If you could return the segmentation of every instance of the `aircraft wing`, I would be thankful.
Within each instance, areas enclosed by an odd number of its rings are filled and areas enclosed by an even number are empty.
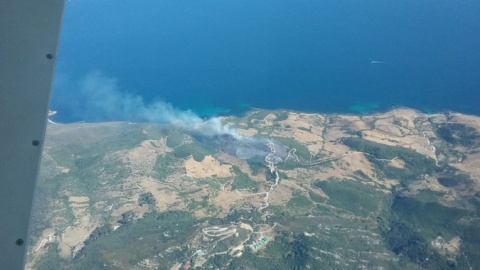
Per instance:
[[[64,2],[63,0],[6,0],[0,2],[0,268],[11,270],[24,269],[24,264],[28,238],[28,228],[35,186],[37,179],[45,131],[49,100]]]

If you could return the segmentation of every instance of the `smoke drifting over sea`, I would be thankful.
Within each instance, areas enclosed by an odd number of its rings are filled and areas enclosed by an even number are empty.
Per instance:
[[[138,122],[169,123],[191,131],[196,131],[208,136],[228,134],[238,139],[242,137],[233,130],[233,129],[223,124],[219,118],[213,117],[205,121],[190,110],[183,111],[176,108],[171,104],[161,101],[157,101],[150,104],[145,103],[141,96],[134,95],[120,91],[117,79],[108,77],[100,72],[94,72],[89,74],[73,85],[68,79],[60,80],[57,83],[54,96],[52,101],[67,103],[69,112],[79,119],[86,121],[125,121]]]

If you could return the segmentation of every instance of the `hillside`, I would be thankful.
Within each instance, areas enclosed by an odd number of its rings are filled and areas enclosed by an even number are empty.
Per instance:
[[[456,113],[426,114],[407,109],[396,109],[385,113],[365,116],[312,114],[287,111],[254,110],[243,117],[223,117],[221,121],[242,136],[221,135],[207,136],[170,125],[119,122],[58,124],[52,123],[48,125],[33,217],[32,235],[26,269],[186,269],[190,267],[217,269],[475,269],[480,268],[480,118]]]

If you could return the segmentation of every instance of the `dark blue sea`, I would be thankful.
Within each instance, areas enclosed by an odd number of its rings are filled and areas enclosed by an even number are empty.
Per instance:
[[[203,116],[222,114],[242,114],[251,107],[274,109],[282,108],[309,112],[362,114],[387,110],[393,107],[408,107],[427,112],[451,110],[480,116],[480,0],[453,1],[449,0],[370,0],[136,0],[73,0],[66,2],[51,108],[59,112],[55,119],[64,122],[82,120],[82,103],[85,99],[78,89],[83,79],[94,71],[115,81],[115,91],[142,98],[147,105],[161,99],[182,110],[189,109]]]

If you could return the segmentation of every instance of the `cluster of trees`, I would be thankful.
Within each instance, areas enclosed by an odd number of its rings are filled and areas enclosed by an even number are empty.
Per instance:
[[[234,180],[232,184],[232,190],[242,189],[246,189],[256,187],[260,184],[250,179],[250,177],[246,174],[242,172],[238,166],[233,166]]]
[[[398,146],[390,146],[374,142],[360,138],[349,137],[342,139],[342,142],[353,150],[366,153],[369,161],[373,163],[385,177],[400,180],[401,184],[405,186],[410,182],[417,179],[424,174],[434,174],[438,169],[435,162],[432,158],[420,154],[413,150]],[[397,168],[389,166],[384,162],[378,159],[392,159],[394,158],[399,158],[405,162],[404,168]]]
[[[304,210],[310,210],[308,209],[312,206],[312,202],[306,197],[302,195],[298,194],[296,195],[294,195],[294,197],[288,201],[287,206],[288,207],[295,209]]]
[[[310,257],[310,249],[307,243],[308,239],[302,234],[290,235],[285,235],[276,236],[274,243],[278,245],[274,248],[279,250],[273,253],[269,252],[269,248],[268,245],[264,251],[259,251],[261,254],[253,253],[250,248],[246,248],[242,257],[235,258],[228,264],[228,269],[276,269],[280,270],[293,269],[306,269],[307,265],[309,265],[311,269],[319,269],[315,267],[321,267],[316,263],[311,263],[312,261]],[[267,244],[272,246],[272,243]]]
[[[471,127],[458,123],[447,123],[436,126],[436,134],[448,143],[456,145],[460,145],[466,147],[471,147],[478,146],[480,139],[480,135],[475,128]]]
[[[160,180],[164,180],[167,176],[173,173],[174,169],[175,158],[169,153],[168,153],[164,156],[159,156],[157,157],[156,162],[154,166],[155,177]]]
[[[399,221],[392,221],[390,224],[390,230],[387,231],[385,235],[388,246],[395,254],[400,255],[404,255],[408,257],[411,261],[418,263],[425,263],[429,255],[427,248],[428,248],[428,244],[423,237],[418,234],[411,226],[403,222]]]
[[[329,197],[329,204],[334,206],[354,213],[358,215],[367,216],[371,211],[375,212],[377,210],[380,203],[385,203],[385,195],[383,192],[375,190],[371,185],[364,184],[358,181],[344,180],[337,180],[318,181],[313,185],[323,190]]]
[[[381,218],[386,220],[387,226],[380,226],[383,235],[387,245],[394,253],[404,256],[409,260],[427,269],[468,269],[468,264],[474,265],[480,263],[480,247],[478,240],[478,235],[480,235],[480,225],[474,222],[465,222],[469,216],[475,216],[480,214],[480,208],[473,205],[467,209],[463,209],[445,206],[437,202],[426,199],[425,195],[417,197],[413,197],[401,196],[397,194],[394,199],[389,213]],[[455,260],[441,255],[431,247],[430,242],[438,236],[443,236],[447,241],[454,236],[459,236],[462,240],[460,254]],[[468,263],[464,258],[463,256],[468,256]],[[465,201],[470,201],[466,197]]]
[[[301,163],[305,163],[309,162],[311,156],[310,152],[306,146],[293,139],[289,138],[278,137],[274,137],[274,141],[276,141],[284,145],[289,147],[290,149],[294,148],[296,149],[295,154],[299,159]],[[293,164],[299,165],[297,162],[293,162]],[[284,163],[292,163],[291,159],[290,161]]]
[[[206,155],[212,154],[211,152],[206,149],[200,144],[198,142],[194,142],[194,143],[187,144],[183,144],[183,145],[177,147],[173,153],[176,158],[185,158],[191,155],[192,155],[194,159],[198,162],[202,161]]]
[[[138,200],[139,206],[147,205],[151,211],[155,210],[156,208],[156,200],[151,192],[147,192],[149,193],[144,193],[140,195]]]

